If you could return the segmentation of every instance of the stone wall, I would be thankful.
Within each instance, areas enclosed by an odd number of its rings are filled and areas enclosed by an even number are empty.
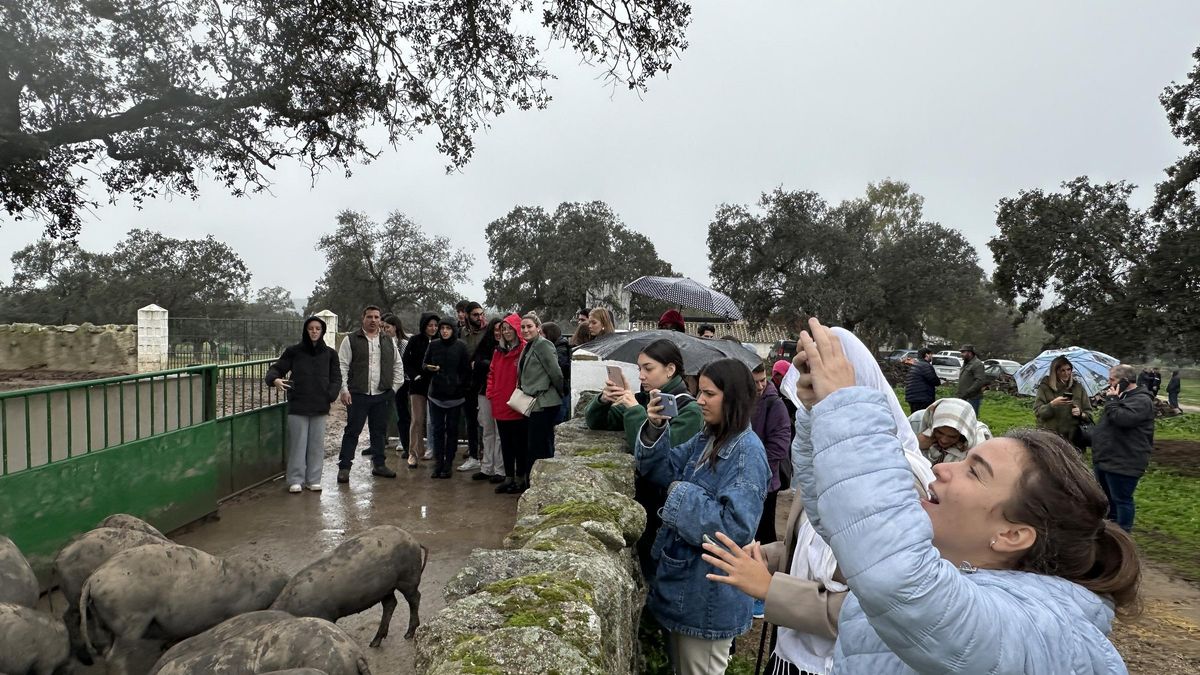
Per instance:
[[[448,606],[417,631],[417,672],[439,675],[494,674],[628,674],[640,672],[637,630],[646,590],[633,547],[646,525],[645,510],[633,500],[633,457],[626,452],[622,433],[588,431],[579,415],[556,428],[556,457],[536,462],[531,477],[531,487],[518,502],[518,520],[500,550],[475,549],[466,565],[443,589]]]
[[[12,324],[0,324],[0,370],[43,369],[61,371],[78,371],[132,373],[137,371],[137,326],[127,325],[93,325],[87,322],[81,325],[45,326],[37,324],[16,323]]]

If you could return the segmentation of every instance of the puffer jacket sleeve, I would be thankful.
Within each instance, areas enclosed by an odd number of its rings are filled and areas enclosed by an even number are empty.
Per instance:
[[[833,550],[842,571],[873,629],[896,655],[917,672],[952,672],[993,673],[1025,672],[1025,664],[1053,664],[1058,661],[1049,642],[1027,635],[1032,626],[1027,613],[1013,594],[973,582],[934,549],[932,523],[914,495],[912,475],[893,430],[894,422],[882,392],[857,386],[834,392],[812,410],[812,450],[802,462],[805,505],[816,504],[821,517],[811,521]]]

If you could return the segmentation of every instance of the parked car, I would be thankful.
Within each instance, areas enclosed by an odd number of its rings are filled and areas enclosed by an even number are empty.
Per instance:
[[[960,358],[962,352],[958,350],[943,350],[935,353],[935,356],[939,356]]]
[[[790,362],[794,359],[797,351],[797,341],[793,340],[780,340],[775,343],[772,348],[770,354],[770,360],[773,362],[780,359],[784,359]]]
[[[895,350],[885,357],[885,361],[892,361],[904,363],[909,363],[917,357],[917,350],[903,349]]]
[[[954,382],[958,381],[960,372],[963,364],[961,359],[956,356],[934,356],[932,364],[937,375],[943,380]]]
[[[1000,359],[989,359],[984,361],[985,368],[985,372],[991,375],[993,368],[997,367],[1005,374],[1012,376],[1019,370],[1022,364],[1015,361]]]

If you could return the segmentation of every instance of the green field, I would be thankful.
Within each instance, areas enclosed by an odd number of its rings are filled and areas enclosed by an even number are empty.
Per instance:
[[[1200,455],[1190,458],[1190,466],[1179,466],[1180,456],[1174,455],[1171,464],[1161,464],[1152,460],[1151,468],[1140,481],[1135,497],[1137,509],[1134,536],[1146,557],[1169,567],[1192,582],[1200,582],[1200,476],[1196,469],[1200,464]],[[1014,427],[1033,426],[1032,398],[1011,396],[997,392],[987,392],[982,403],[980,417],[996,436]],[[1200,443],[1200,413],[1189,413],[1180,416],[1159,419],[1156,424],[1155,441],[1194,441]],[[953,389],[946,387],[938,390],[939,397],[953,396]],[[1189,392],[1185,382],[1183,393]],[[902,390],[897,391],[903,401]]]

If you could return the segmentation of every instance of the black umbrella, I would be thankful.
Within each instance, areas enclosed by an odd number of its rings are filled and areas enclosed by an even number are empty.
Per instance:
[[[685,374],[696,375],[703,366],[714,361],[725,358],[734,358],[742,362],[752,369],[762,362],[759,356],[744,346],[728,340],[703,339],[673,330],[656,330],[610,334],[584,344],[580,347],[604,359],[636,364],[638,354],[649,344],[660,339],[670,340],[678,346],[683,356]]]
[[[726,295],[686,277],[644,276],[625,286],[625,290],[675,304],[697,309],[733,320],[742,320],[742,314],[734,301]]]

